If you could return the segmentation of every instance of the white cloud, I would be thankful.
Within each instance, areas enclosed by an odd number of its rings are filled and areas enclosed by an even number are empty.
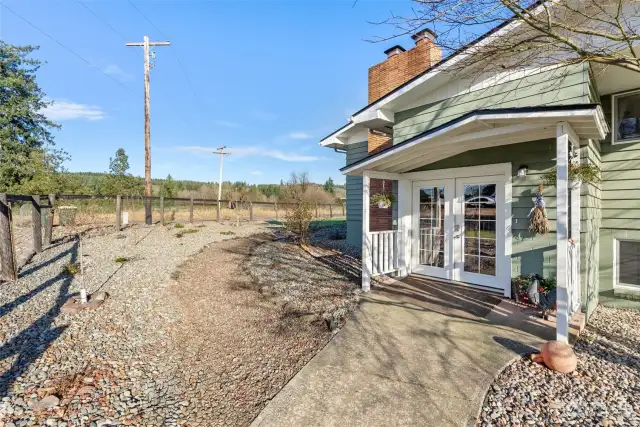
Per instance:
[[[236,148],[230,148],[226,149],[235,157],[246,157],[253,156],[268,157],[290,162],[308,162],[320,160],[323,157],[315,156],[302,155],[294,153],[286,153],[279,150],[268,149],[261,147],[238,147]],[[201,153],[212,154],[216,148],[203,146],[178,146],[174,148],[179,151],[184,151],[196,154],[203,154]]]
[[[104,69],[104,73],[109,75],[113,77],[122,82],[127,82],[133,80],[133,75],[121,69],[118,65],[114,64],[110,64]]]
[[[236,122],[229,121],[223,120],[215,120],[214,123],[216,125],[229,128],[236,128],[240,127],[240,124]]]
[[[100,107],[96,106],[75,103],[70,101],[54,101],[54,103],[41,111],[47,118],[54,121],[75,120],[83,120],[93,121],[105,119],[106,115]]]
[[[257,171],[258,170],[254,171],[249,172],[251,173],[249,174],[254,175],[258,176],[263,175],[263,172],[261,171]]]
[[[292,132],[287,136],[291,139],[302,140],[310,139],[314,137],[310,134],[306,132],[302,132],[298,131],[299,132]]]
[[[251,117],[252,117],[256,120],[267,122],[273,121],[277,119],[277,115],[272,113],[259,110],[255,110],[250,113]]]

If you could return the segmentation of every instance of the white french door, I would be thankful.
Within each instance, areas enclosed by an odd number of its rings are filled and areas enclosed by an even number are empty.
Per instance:
[[[413,183],[414,214],[412,227],[414,239],[412,246],[412,272],[447,279],[454,281],[452,255],[452,234],[454,218],[453,213],[453,198],[455,190],[455,182],[452,178],[447,180],[419,181]]]
[[[505,262],[505,183],[506,179],[504,175],[486,176],[417,181],[413,182],[413,203],[414,209],[412,233],[412,272],[425,275],[500,289],[505,289],[511,271],[504,271],[509,264]]]

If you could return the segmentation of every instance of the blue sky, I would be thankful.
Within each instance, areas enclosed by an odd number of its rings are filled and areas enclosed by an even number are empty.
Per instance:
[[[243,180],[252,183],[273,183],[287,178],[291,171],[307,171],[314,182],[323,182],[330,176],[339,184],[345,181],[337,169],[344,165],[344,155],[318,145],[318,140],[344,124],[350,114],[367,104],[367,68],[384,59],[383,50],[397,43],[412,47],[409,37],[374,45],[364,40],[391,33],[391,29],[366,22],[383,20],[392,9],[395,13],[410,6],[409,0],[383,1],[360,0],[328,1],[170,1],[130,0],[152,23],[148,21],[126,0],[25,0],[0,0],[6,5],[95,66],[87,64],[6,9],[0,8],[0,35],[7,43],[41,45],[36,56],[46,62],[38,74],[39,84],[56,105],[48,114],[63,127],[56,134],[56,144],[73,155],[66,167],[71,171],[107,171],[109,158],[121,146],[129,155],[132,174],[143,175],[143,58],[141,48],[124,47],[125,40],[141,41],[144,34],[155,40],[169,39],[173,46],[156,48],[156,66],[151,73],[152,151],[152,176],[163,177],[170,173],[174,178],[216,181],[219,161],[209,151],[225,144],[235,153],[226,159],[224,180]]]

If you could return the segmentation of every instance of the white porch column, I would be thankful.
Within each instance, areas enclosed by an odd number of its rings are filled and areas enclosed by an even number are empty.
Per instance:
[[[398,228],[400,236],[400,245],[398,249],[398,272],[399,276],[406,276],[410,274],[411,262],[411,237],[410,232],[412,224],[412,182],[407,179],[398,179]]]
[[[574,294],[571,301],[570,314],[581,311],[581,270],[580,262],[581,256],[580,247],[581,219],[581,187],[571,189],[570,193],[571,201],[571,212],[570,210],[571,225],[570,236],[573,241],[575,254],[573,261],[574,265],[573,270],[574,277],[572,277],[573,283],[572,285]],[[581,160],[580,145],[574,142],[574,155],[570,162],[574,164],[580,164]]]
[[[370,177],[368,171],[363,171],[363,187],[362,220],[362,290],[366,292],[370,291],[370,286],[372,270],[371,243],[371,237],[369,231],[370,203]]]
[[[568,284],[568,216],[569,212],[568,171],[568,158],[570,126],[567,122],[558,122],[556,131],[557,171],[557,181],[556,185],[557,193],[557,245],[556,249],[557,255],[556,267],[557,271],[557,340],[568,344],[569,331],[569,307]]]

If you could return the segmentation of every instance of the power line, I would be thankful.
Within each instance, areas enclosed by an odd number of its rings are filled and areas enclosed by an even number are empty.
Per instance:
[[[122,33],[117,30],[112,26],[105,20],[103,19],[96,13],[80,0],[76,0],[77,2],[78,3],[88,11],[97,19],[112,30],[115,34],[119,35],[126,43],[127,39]]]
[[[24,17],[3,3],[0,3],[0,5],[32,27],[48,38],[91,67],[99,71],[107,77],[130,92],[139,97],[142,97],[142,95],[138,93],[107,73],[65,45],[53,37]]]
[[[171,44],[170,48],[174,55],[181,71],[191,90],[194,96],[199,103],[203,105],[202,101],[199,96],[188,75],[185,68],[182,63],[176,51]],[[127,0],[130,5],[156,30],[159,34],[161,36],[166,39],[170,39],[130,0]]]
[[[75,0],[94,16],[98,20],[109,28],[116,34],[123,39],[125,43],[129,40],[125,36],[111,25],[104,19],[103,19],[95,12],[86,5],[80,0]],[[189,119],[184,116],[181,109],[178,109],[180,118],[189,126],[193,126],[193,122]],[[172,97],[166,94],[159,90],[159,93],[168,100],[171,105],[176,105]],[[127,49],[137,60],[139,57],[133,50]]]

